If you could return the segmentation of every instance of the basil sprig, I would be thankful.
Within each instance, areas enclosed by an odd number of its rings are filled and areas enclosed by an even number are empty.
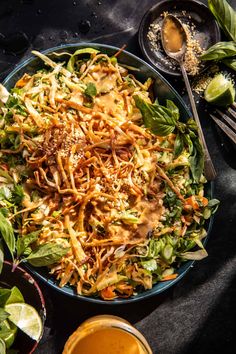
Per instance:
[[[48,243],[46,244],[40,245],[40,246],[30,253],[30,254],[26,259],[30,264],[36,267],[38,267],[47,266],[57,262],[58,261],[64,256],[66,255],[69,249],[70,248],[66,248],[59,244],[53,243]]]
[[[211,11],[215,17],[220,26],[229,40],[236,41],[236,13],[234,9],[230,6],[226,0],[208,0],[208,5]]]
[[[16,240],[13,228],[5,216],[0,212],[0,234],[2,237],[11,254],[15,264],[16,265],[23,261],[27,261],[31,264],[36,267],[47,266],[55,263],[65,256],[70,249],[62,244],[58,244],[54,242],[49,243],[35,246],[37,243],[38,236],[42,230],[35,231],[29,234],[21,236],[18,236],[17,241]],[[1,272],[3,264],[4,255],[3,250],[1,243],[0,244],[0,272]]]
[[[12,226],[9,222],[3,215],[0,211],[0,233],[2,236],[12,256],[12,258],[14,257],[14,253],[16,245],[15,244],[15,240],[14,231]]]
[[[42,231],[40,230],[38,230],[20,237],[18,237],[16,245],[17,257],[18,258],[22,255],[26,253],[30,245],[36,241],[37,241],[39,233]],[[30,252],[29,250],[28,252]]]
[[[139,96],[134,96],[135,103],[137,107],[141,111],[143,118],[145,126],[151,130],[155,134],[161,136],[165,136],[173,132],[175,128],[176,124],[176,119],[174,116],[173,112],[169,109],[165,107],[160,105],[156,101],[153,105],[145,101]]]
[[[226,58],[231,57],[236,55],[236,43],[232,41],[228,42],[219,42],[212,46],[206,51],[201,55],[201,59],[206,61],[211,60],[215,60],[217,61]]]
[[[219,42],[211,47],[200,56],[201,59],[205,61],[215,60],[216,61],[220,61],[227,66],[236,71],[236,59],[236,11],[230,6],[226,0],[208,0],[208,4],[211,11],[215,17],[220,26],[230,41],[228,42]]]
[[[171,101],[167,99],[167,107],[160,105],[157,101],[153,104],[147,102],[137,95],[135,95],[134,98],[136,106],[141,111],[144,123],[145,126],[150,129],[152,133],[161,136],[165,136],[175,131],[177,135],[174,146],[174,157],[177,158],[182,152],[185,146],[188,148],[190,154],[189,159],[190,168],[194,181],[198,183],[203,172],[204,164],[204,155],[202,147],[198,137],[198,129],[194,119],[189,119],[187,123],[179,122],[179,111],[175,104]]]
[[[236,56],[235,59],[233,58],[224,59],[222,62],[227,66],[233,70],[236,71]]]

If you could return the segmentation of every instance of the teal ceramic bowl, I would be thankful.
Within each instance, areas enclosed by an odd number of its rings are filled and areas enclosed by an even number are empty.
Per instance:
[[[146,290],[139,294],[127,299],[115,299],[111,301],[107,301],[96,298],[77,295],[72,287],[66,286],[61,289],[55,279],[51,276],[46,268],[34,268],[25,262],[25,265],[29,271],[56,290],[66,295],[93,303],[114,305],[135,302],[161,293],[175,284],[184,276],[191,267],[194,262],[192,261],[187,261],[177,270],[178,276],[176,279],[164,282],[157,283],[152,289]],[[138,80],[144,82],[147,78],[152,77],[154,80],[154,92],[160,103],[165,103],[166,98],[172,100],[179,107],[181,118],[183,121],[189,118],[191,114],[181,97],[162,75],[147,63],[136,56],[124,50],[119,56],[119,62],[140,69],[134,73]],[[7,76],[3,83],[3,84],[7,89],[11,89],[20,77],[25,73],[33,73],[37,70],[43,67],[43,63],[39,58],[31,57],[21,63]],[[78,44],[72,44],[64,45],[48,49],[43,52],[44,54],[49,55],[52,59],[56,56],[53,53],[69,52],[74,53],[78,48],[93,47],[110,56],[115,54],[120,49],[112,46],[93,43],[80,43]],[[213,182],[207,183],[205,192],[208,197],[212,197],[213,191]],[[207,236],[204,240],[205,244],[210,231],[213,220],[212,217],[206,226],[207,232]],[[57,60],[63,60],[63,56],[57,57]],[[68,55],[64,60],[68,59]]]

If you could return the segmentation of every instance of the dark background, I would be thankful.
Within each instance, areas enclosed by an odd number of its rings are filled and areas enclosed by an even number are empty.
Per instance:
[[[215,185],[215,197],[221,200],[221,206],[215,218],[212,232],[207,245],[208,257],[194,265],[193,269],[175,286],[163,294],[137,304],[110,306],[92,305],[83,301],[73,300],[40,283],[46,299],[48,314],[44,336],[35,354],[60,354],[68,336],[84,319],[99,313],[109,313],[119,315],[127,319],[141,331],[150,343],[154,353],[163,354],[206,354],[217,353],[232,354],[236,353],[236,219],[236,164],[235,149],[215,127],[210,121],[204,101],[200,100],[199,109],[206,137],[218,175]],[[91,41],[109,44],[120,47],[126,43],[128,50],[142,57],[137,40],[138,27],[143,15],[158,0],[64,0],[0,0],[0,78],[3,79],[7,74],[21,60],[29,56],[32,49],[41,50],[64,43],[74,43],[84,41]],[[181,94],[184,84],[172,79],[172,83]],[[236,0],[230,2],[236,9]]]

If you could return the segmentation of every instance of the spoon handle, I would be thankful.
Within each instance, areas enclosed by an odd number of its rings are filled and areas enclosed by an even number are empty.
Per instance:
[[[204,168],[205,176],[207,180],[214,180],[216,177],[216,173],[212,160],[210,156],[204,136],[201,125],[196,106],[194,98],[189,81],[186,71],[184,67],[183,63],[181,63],[180,66],[184,80],[188,94],[191,106],[194,119],[196,122],[198,127],[200,139],[202,143],[203,147],[204,155]]]

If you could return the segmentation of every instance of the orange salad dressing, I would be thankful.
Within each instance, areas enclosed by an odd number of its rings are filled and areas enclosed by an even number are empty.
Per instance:
[[[87,335],[80,339],[72,349],[71,354],[145,354],[147,353],[141,346],[138,340],[134,336],[123,330],[115,328],[102,328]]]
[[[166,48],[169,52],[174,53],[178,52],[182,48],[184,40],[182,31],[180,30],[172,20],[168,18],[165,23],[164,28],[164,32],[165,44]]]

